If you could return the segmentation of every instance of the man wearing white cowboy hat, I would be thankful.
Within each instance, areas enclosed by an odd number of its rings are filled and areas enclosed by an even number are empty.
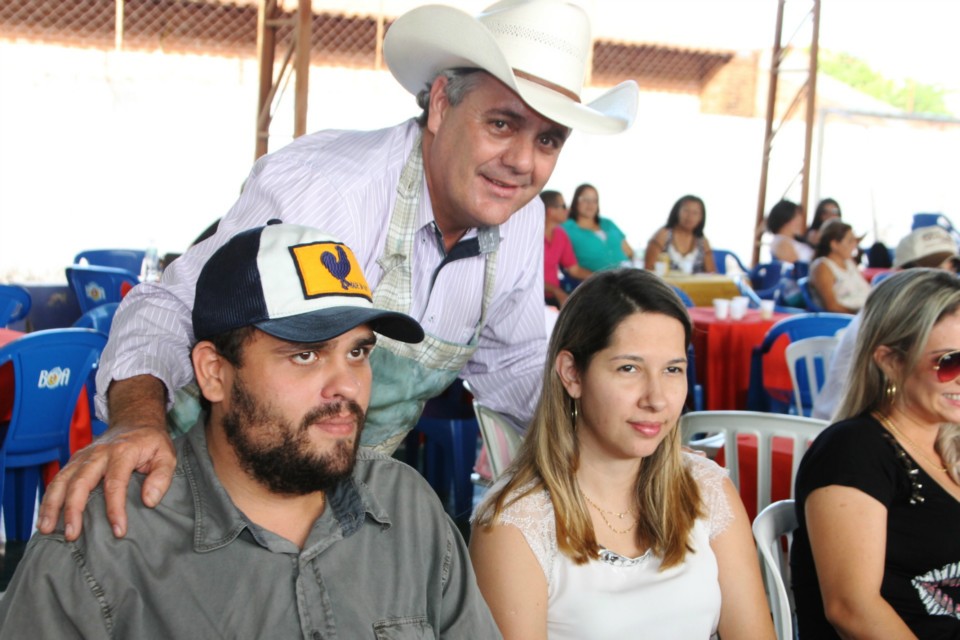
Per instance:
[[[0,638],[343,638],[500,638],[496,625],[478,589],[465,544],[434,493],[414,469],[377,453],[357,450],[372,382],[369,356],[376,351],[377,333],[408,344],[424,338],[420,324],[405,314],[375,308],[368,285],[350,247],[323,233],[300,225],[270,224],[237,234],[208,260],[197,282],[192,324],[197,340],[190,356],[208,412],[186,436],[177,439],[178,466],[171,487],[155,510],[141,505],[138,474],[125,496],[130,514],[129,534],[121,541],[108,534],[103,501],[96,494],[90,505],[83,534],[74,542],[56,534],[34,536],[0,604]]]
[[[238,201],[222,220],[216,235],[179,257],[157,284],[146,283],[134,289],[118,310],[98,374],[98,410],[112,425],[106,436],[79,454],[50,486],[40,511],[40,531],[50,531],[64,501],[69,537],[78,533],[86,493],[106,472],[108,514],[118,536],[124,534],[123,487],[133,469],[150,472],[142,492],[146,504],[155,504],[166,488],[175,463],[171,443],[164,430],[164,410],[177,390],[192,381],[187,353],[192,340],[188,319],[196,278],[206,258],[232,235],[275,217],[324,229],[352,246],[372,286],[377,306],[411,314],[422,323],[428,336],[417,346],[382,340],[373,362],[376,381],[363,444],[391,452],[415,423],[426,400],[439,394],[461,374],[484,403],[526,424],[536,402],[546,346],[542,294],[542,203],[536,197],[550,176],[570,129],[612,134],[628,128],[635,114],[638,90],[632,80],[617,86],[586,105],[580,100],[591,44],[589,21],[582,9],[563,0],[504,0],[475,18],[453,7],[433,5],[416,8],[394,21],[384,41],[384,56],[394,77],[418,98],[422,117],[379,132],[325,131],[303,137],[256,163]]]

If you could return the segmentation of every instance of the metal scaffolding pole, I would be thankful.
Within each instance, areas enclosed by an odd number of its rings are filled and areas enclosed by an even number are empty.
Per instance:
[[[291,15],[285,14],[276,0],[260,0],[258,7],[257,34],[257,52],[259,71],[259,85],[256,124],[255,159],[268,153],[270,128],[275,112],[276,102],[291,74],[295,74],[294,121],[294,138],[306,133],[306,117],[308,102],[310,55],[310,44],[313,18],[310,0],[298,0],[298,10]],[[279,69],[274,69],[278,30],[289,26],[294,34]]]
[[[775,124],[776,106],[778,102],[779,78],[781,74],[792,70],[783,69],[782,63],[792,47],[789,41],[785,47],[782,39],[785,7],[787,0],[779,0],[769,84],[759,192],[752,257],[752,265],[759,263],[760,244],[767,199],[770,160],[775,140],[783,125],[790,117],[801,101],[805,97],[805,131],[802,164],[797,174],[783,193],[799,178],[801,185],[800,207],[806,213],[808,203],[812,140],[814,127],[820,8],[820,0],[806,0],[812,5],[808,15],[811,20],[811,35],[806,80],[793,97],[779,122]]]

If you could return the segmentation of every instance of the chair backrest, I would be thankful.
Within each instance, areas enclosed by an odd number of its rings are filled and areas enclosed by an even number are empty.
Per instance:
[[[77,254],[74,259],[74,263],[117,268],[136,274],[140,274],[142,264],[145,254],[145,250],[131,249],[96,249],[83,251]]]
[[[727,274],[731,267],[734,266],[744,273],[750,272],[744,265],[740,258],[733,251],[714,248],[712,251],[717,273],[722,274]],[[733,266],[729,263],[733,260]]]
[[[680,425],[683,443],[696,446],[694,435],[705,435],[724,434],[724,461],[732,482],[740,489],[740,480],[738,435],[750,435],[757,439],[757,510],[761,510],[771,503],[771,486],[774,437],[792,440],[792,456],[789,489],[792,497],[796,475],[801,459],[809,444],[829,423],[825,421],[805,417],[762,412],[740,411],[703,411],[684,414],[681,418]]]
[[[911,230],[915,230],[919,228],[931,226],[939,226],[949,230],[953,230],[953,225],[947,217],[940,213],[914,213],[912,223]]]
[[[5,327],[11,323],[25,318],[29,312],[31,307],[31,297],[28,291],[22,287],[14,285],[0,285],[0,327]]]
[[[94,307],[80,316],[73,324],[72,327],[94,329],[106,335],[109,335],[115,313],[119,303],[117,302],[111,302]]]
[[[54,461],[64,465],[70,457],[70,432],[72,419],[81,390],[98,362],[106,341],[106,335],[91,329],[71,328],[40,331],[28,334],[0,348],[0,366],[12,365],[14,378],[12,412],[0,450],[0,494],[3,498],[8,539],[25,540],[29,538],[34,504],[39,486],[39,465]],[[4,486],[6,477],[19,474],[17,482]]]
[[[811,284],[809,276],[797,279],[797,283],[801,290],[805,305],[810,312],[823,312],[824,309],[819,302]]]
[[[490,465],[492,480],[496,481],[511,463],[521,443],[521,436],[505,417],[498,412],[483,405],[475,399],[472,404],[477,418],[482,439],[485,443]]]
[[[795,405],[797,415],[809,416],[816,401],[823,387],[832,354],[838,342],[836,336],[817,336],[792,342],[786,347],[785,354],[793,388]]]
[[[776,260],[766,263],[759,263],[749,271],[751,283],[755,291],[767,290],[775,287],[783,276],[783,273],[786,263]]]
[[[687,293],[675,285],[671,285],[672,288],[687,308],[690,308],[695,306],[694,302]]]
[[[845,328],[854,316],[849,314],[826,312],[809,313],[797,314],[779,321],[768,330],[760,347],[760,351],[764,354],[768,353],[777,339],[786,334],[791,342],[811,337],[822,336],[834,336],[841,329]]]
[[[790,583],[789,547],[792,542],[793,532],[798,525],[795,509],[795,503],[793,499],[779,501],[770,505],[758,514],[752,525],[754,538],[762,560],[762,566],[768,599],[773,617],[775,629],[780,640],[792,640],[794,636],[793,614],[794,608],[792,590],[787,587]],[[782,537],[787,539],[786,551],[782,542]]]
[[[111,267],[70,265],[66,269],[66,276],[77,298],[81,311],[85,313],[96,306],[112,302],[120,302],[124,292],[123,287],[124,283],[131,287],[139,284],[139,279],[134,273],[121,269]]]

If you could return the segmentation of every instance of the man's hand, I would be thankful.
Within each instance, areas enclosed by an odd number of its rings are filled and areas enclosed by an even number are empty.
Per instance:
[[[176,464],[174,447],[166,428],[165,408],[166,394],[164,384],[154,377],[144,375],[112,383],[109,392],[111,426],[107,432],[87,447],[75,453],[66,467],[60,471],[47,488],[39,511],[38,528],[41,533],[51,533],[55,528],[61,508],[64,515],[66,540],[75,540],[81,533],[83,510],[91,492],[103,478],[107,518],[116,537],[125,535],[127,525],[125,507],[127,486],[134,470],[146,474],[142,490],[142,500],[147,507],[155,507],[169,487]]]

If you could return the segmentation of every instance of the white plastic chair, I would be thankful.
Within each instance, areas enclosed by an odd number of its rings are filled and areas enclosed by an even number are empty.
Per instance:
[[[793,497],[794,483],[801,458],[811,442],[829,423],[823,420],[793,415],[745,411],[704,411],[687,413],[681,417],[680,424],[683,444],[698,449],[703,442],[715,446],[719,437],[715,434],[722,434],[726,468],[734,485],[740,490],[738,435],[753,435],[757,440],[757,509],[758,513],[771,503],[771,485],[773,453],[772,441],[774,437],[791,439],[793,443],[790,482],[790,496]],[[710,436],[697,441],[691,439],[698,434],[706,434]]]
[[[795,510],[795,502],[791,499],[776,502],[770,505],[758,514],[752,526],[754,537],[761,556],[764,579],[775,628],[780,640],[792,640],[794,636],[794,622],[793,617],[794,607],[792,591],[788,586],[790,582],[790,570],[788,556],[793,534],[798,525]],[[786,553],[781,540],[784,536],[788,540]]]
[[[833,336],[822,336],[802,339],[790,343],[786,348],[785,354],[793,388],[796,415],[810,416],[813,407],[822,390],[832,354],[838,342],[837,338]],[[805,384],[801,385],[797,372],[798,363],[803,367],[806,375]]]

